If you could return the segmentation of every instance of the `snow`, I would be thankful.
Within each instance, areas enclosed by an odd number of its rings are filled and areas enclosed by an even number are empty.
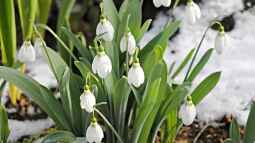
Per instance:
[[[9,141],[13,142],[14,141],[18,140],[20,137],[28,135],[33,135],[38,134],[42,132],[42,130],[44,130],[53,126],[53,121],[50,119],[46,119],[42,120],[30,121],[25,121],[9,120],[9,126],[10,130]]]
[[[253,66],[255,61],[255,40],[254,36],[255,30],[255,19],[254,10],[240,12],[244,7],[241,0],[206,0],[200,5],[202,13],[202,17],[195,25],[190,25],[185,18],[184,6],[177,7],[173,12],[174,18],[182,20],[182,22],[179,34],[169,42],[169,48],[166,50],[164,59],[169,66],[175,59],[178,65],[192,47],[193,48],[197,46],[201,38],[204,31],[209,24],[211,20],[233,14],[236,23],[234,28],[231,32],[227,32],[230,38],[230,45],[224,49],[224,52],[221,56],[214,52],[213,55],[208,64],[196,81],[195,80],[196,85],[204,78],[211,73],[217,71],[222,71],[222,76],[220,81],[216,88],[197,106],[198,116],[197,115],[198,120],[208,122],[219,120],[225,115],[229,116],[231,115],[237,118],[238,123],[241,125],[245,125],[248,117],[251,100],[255,95],[255,66]],[[160,12],[155,21],[154,21],[152,29],[146,33],[140,45],[144,45],[162,29],[167,20],[172,18],[161,13]],[[203,43],[201,49],[200,56],[208,49],[214,47],[214,40],[217,32],[213,30],[209,30]],[[183,79],[184,75],[175,80],[179,81]],[[177,52],[174,54],[170,53],[173,49]]]

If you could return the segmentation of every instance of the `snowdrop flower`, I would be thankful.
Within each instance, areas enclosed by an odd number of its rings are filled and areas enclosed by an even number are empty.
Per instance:
[[[93,112],[95,104],[96,104],[96,100],[95,97],[91,92],[87,86],[83,93],[80,97],[80,104],[81,108],[86,110],[86,111],[90,113]]]
[[[222,54],[222,53],[226,46],[227,48],[229,41],[228,35],[226,34],[225,34],[224,30],[220,30],[217,35],[215,39],[215,49],[218,54]]]
[[[144,72],[142,68],[139,63],[140,62],[135,61],[130,69],[129,68],[128,75],[128,83],[135,86],[135,87],[139,87],[140,85],[144,83]]]
[[[186,8],[185,12],[186,10],[186,14],[188,21],[192,24],[194,24],[199,18],[200,20],[201,15],[201,11],[199,7],[196,3],[193,2],[193,0],[189,0],[187,4]]]
[[[93,73],[97,74],[100,76],[98,77],[105,78],[106,78],[109,73],[111,72],[112,68],[112,64],[110,58],[106,55],[104,51],[100,51],[102,52],[98,52],[98,53],[95,57],[92,63],[92,69]]]
[[[127,50],[130,55],[133,55],[135,53],[136,47],[136,41],[134,37],[131,32],[129,32],[125,34],[122,38],[120,44],[120,50],[122,53],[126,51]]]
[[[153,0],[153,2],[154,6],[158,8],[159,7],[161,6],[168,7],[171,5],[171,0]]]
[[[32,62],[35,61],[36,57],[34,48],[31,43],[30,41],[24,41],[19,51],[17,56],[18,60],[24,63]]]
[[[103,129],[101,127],[95,120],[93,121],[92,122],[87,129],[86,134],[86,141],[90,143],[101,143],[101,142],[104,137]]]
[[[183,105],[181,105],[179,113],[179,118],[181,118],[183,123],[183,124],[188,126],[188,125],[192,124],[196,116],[196,108],[192,101],[190,96],[188,96],[188,98]]]
[[[96,30],[96,35],[102,38],[103,40],[108,41],[108,42],[113,40],[114,34],[114,29],[110,21],[109,22],[106,18],[102,18],[98,24]]]

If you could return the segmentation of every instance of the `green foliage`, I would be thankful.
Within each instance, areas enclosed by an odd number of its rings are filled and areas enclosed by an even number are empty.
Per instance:
[[[128,28],[134,36],[137,43],[139,42],[151,24],[151,19],[142,24],[142,4],[140,0],[125,0],[118,11],[112,0],[103,0],[103,10],[105,15],[112,24],[115,30],[114,40],[112,42],[98,41],[97,36],[93,44],[87,46],[84,35],[72,33],[68,20],[75,0],[63,0],[61,5],[56,33],[46,25],[41,24],[34,26],[34,30],[38,37],[42,40],[42,36],[38,29],[44,29],[48,31],[57,39],[60,50],[60,54],[48,48],[43,41],[43,53],[59,85],[60,97],[60,103],[56,98],[52,92],[48,89],[29,77],[24,75],[19,72],[7,67],[0,67],[0,77],[14,84],[22,90],[26,95],[30,97],[53,119],[60,131],[54,132],[45,137],[43,142],[80,142],[86,139],[76,137],[84,137],[91,115],[80,109],[80,95],[85,84],[89,84],[91,91],[95,94],[98,105],[95,108],[94,113],[99,120],[104,126],[105,136],[105,141],[111,143],[143,143],[154,142],[160,130],[162,134],[161,139],[163,143],[169,142],[173,142],[178,130],[179,125],[177,114],[180,106],[190,92],[190,87],[191,83],[204,67],[208,61],[212,53],[212,49],[208,50],[192,70],[188,77],[188,81],[177,84],[168,83],[168,79],[172,80],[179,75],[191,59],[195,59],[193,54],[196,49],[192,49],[187,56],[175,71],[172,76],[168,74],[167,66],[163,59],[163,55],[168,44],[169,38],[176,32],[180,25],[180,21],[169,21],[158,35],[153,38],[144,48],[140,50],[138,55],[145,74],[145,80],[142,86],[137,88],[129,84],[127,78],[127,70],[130,65],[129,60],[125,60],[127,55],[121,53],[119,49],[120,41]],[[102,79],[97,75],[92,72],[92,61],[98,49],[98,42],[105,48],[106,54],[110,57],[113,67],[111,74],[107,78]],[[199,84],[192,93],[193,99],[196,104],[200,102],[216,85],[220,77],[220,73],[217,72],[210,75]],[[22,11],[22,4],[19,9]]]
[[[16,50],[16,33],[15,16],[14,5],[14,1],[10,0],[1,0],[0,3],[0,26],[0,43],[2,58],[2,63],[5,65],[9,66],[13,66],[15,62]]]
[[[1,104],[0,107],[0,142],[3,143],[7,143],[7,141],[9,134],[10,130],[9,132],[8,122],[8,119],[7,114],[3,106]]]

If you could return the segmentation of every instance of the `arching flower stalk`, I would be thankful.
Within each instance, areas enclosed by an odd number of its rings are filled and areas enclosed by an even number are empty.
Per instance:
[[[30,41],[24,41],[18,53],[17,57],[20,62],[21,60],[21,62],[26,64],[27,63],[35,61],[36,57],[36,54],[33,46]]]
[[[90,90],[88,85],[86,85],[84,91],[80,97],[80,104],[81,108],[85,110],[89,113],[93,112],[95,104],[96,104],[96,99],[94,95]]]
[[[91,122],[91,123],[87,129],[86,134],[86,141],[89,143],[101,143],[102,139],[103,141],[104,135],[103,130],[99,124],[97,122],[95,117],[93,115],[93,118]]]
[[[158,8],[158,7],[162,6],[166,7],[170,7],[171,3],[171,0],[153,0],[153,2],[154,6]]]
[[[192,100],[191,96],[188,96],[186,102],[181,105],[179,113],[179,118],[181,118],[184,125],[188,126],[188,125],[192,124],[196,116],[196,108],[192,101]]]
[[[121,37],[120,46],[120,50],[122,53],[126,51],[128,51],[129,55],[133,55],[135,53],[136,49],[136,41],[134,37],[131,32],[127,32],[127,34],[126,32],[122,38]]]
[[[105,78],[106,78],[108,74],[109,76],[109,72],[110,74],[112,70],[112,64],[110,59],[106,54],[104,51],[104,49],[101,44],[99,50],[100,51],[98,51],[96,56],[94,58],[92,64],[92,69],[93,73],[98,74],[99,77],[104,79]]]
[[[199,5],[194,2],[192,1],[194,0],[188,0],[185,11],[186,11],[187,21],[188,19],[189,23],[193,24],[196,23],[197,20],[201,18],[201,11]]]

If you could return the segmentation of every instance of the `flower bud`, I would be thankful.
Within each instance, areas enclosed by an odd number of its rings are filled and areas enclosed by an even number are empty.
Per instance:
[[[103,130],[99,124],[95,121],[96,122],[92,122],[87,129],[86,134],[86,141],[89,143],[100,143],[104,137],[104,135]]]
[[[185,101],[185,103],[181,105],[179,113],[179,118],[181,118],[183,123],[183,124],[188,126],[188,125],[192,124],[196,116],[196,108],[191,99],[188,99],[188,101]]]
[[[130,55],[133,55],[135,53],[136,47],[136,41],[134,37],[131,32],[129,32],[123,36],[120,43],[120,50],[122,53],[126,51],[127,50]]]
[[[114,29],[110,21],[109,22],[106,18],[102,18],[98,24],[96,30],[96,35],[103,39],[103,40],[108,41],[112,41],[114,36]]]
[[[171,5],[171,0],[153,0],[153,2],[154,6],[158,8],[159,7],[161,6],[168,7]]]
[[[36,57],[35,51],[33,46],[32,45],[30,41],[24,41],[19,51],[17,56],[18,60],[24,63],[32,62],[35,61]]]
[[[90,113],[93,112],[95,104],[96,104],[96,100],[94,95],[93,95],[89,89],[85,89],[81,96],[80,97],[80,104],[81,108],[86,110],[86,111]]]
[[[185,12],[186,10],[187,21],[188,19],[189,23],[194,24],[199,18],[200,20],[201,15],[201,11],[198,5],[191,0],[189,0],[186,7]]]
[[[112,64],[110,58],[104,53],[106,52],[99,52],[94,58],[94,59],[92,63],[92,67],[93,73],[98,74],[98,76],[102,78],[106,78],[109,73],[111,72],[112,68]]]
[[[135,62],[129,70],[128,73],[128,83],[136,87],[138,87],[142,84],[144,83],[144,78],[145,80],[144,73],[144,72],[142,68],[138,62]]]

